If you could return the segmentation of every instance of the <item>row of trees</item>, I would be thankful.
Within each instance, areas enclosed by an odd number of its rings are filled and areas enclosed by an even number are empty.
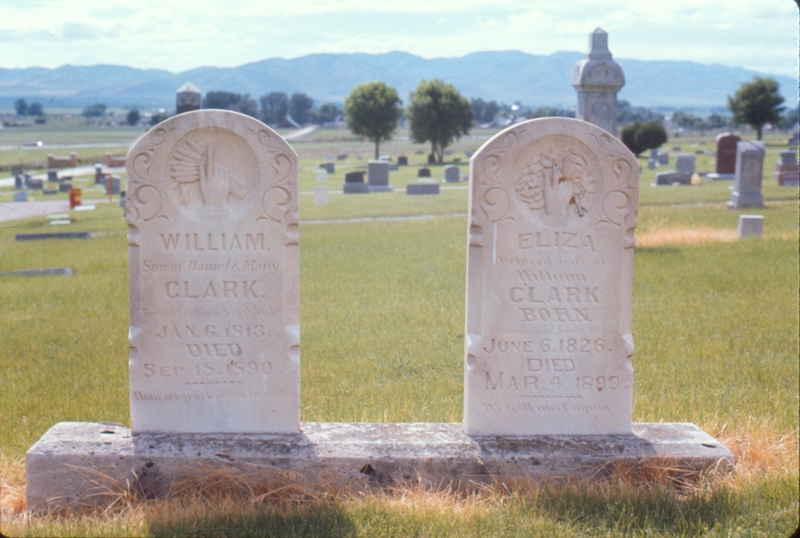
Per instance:
[[[333,103],[327,103],[318,108],[314,107],[314,100],[304,93],[295,93],[290,96],[283,92],[274,92],[263,95],[257,101],[248,94],[241,94],[224,91],[209,91],[202,102],[202,108],[210,108],[236,111],[258,119],[270,125],[277,125],[281,123],[289,116],[298,124],[317,123],[326,123],[335,121],[342,113],[341,109]]]
[[[18,116],[43,116],[44,112],[42,104],[38,102],[33,102],[29,104],[25,99],[20,98],[15,101],[15,111]]]
[[[412,140],[416,143],[431,143],[431,158],[441,163],[443,159],[444,149],[454,140],[467,133],[473,124],[473,108],[471,102],[465,98],[451,85],[437,79],[429,81],[422,81],[410,96],[410,104],[406,111]],[[375,143],[375,158],[379,156],[380,142],[389,140],[398,126],[398,121],[403,111],[396,89],[378,81],[360,85],[353,89],[345,101],[344,109],[347,125],[353,133],[364,137]]]

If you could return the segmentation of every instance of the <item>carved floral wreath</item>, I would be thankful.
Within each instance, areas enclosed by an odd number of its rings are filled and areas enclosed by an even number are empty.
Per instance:
[[[565,148],[550,148],[531,163],[527,165],[522,176],[515,181],[515,188],[518,198],[525,202],[530,209],[537,210],[544,208],[546,214],[564,216],[569,208],[573,207],[579,216],[583,216],[592,206],[599,182],[593,175],[585,158],[581,156],[577,148],[570,146]]]

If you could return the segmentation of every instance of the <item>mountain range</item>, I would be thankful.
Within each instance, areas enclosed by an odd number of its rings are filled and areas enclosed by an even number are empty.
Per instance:
[[[11,108],[17,98],[41,102],[45,108],[77,108],[99,102],[115,107],[175,107],[175,90],[189,81],[203,91],[222,90],[249,94],[255,98],[273,91],[304,92],[318,103],[333,102],[340,104],[356,85],[378,79],[396,88],[404,101],[421,80],[438,78],[453,85],[466,97],[510,103],[518,101],[527,106],[574,106],[576,95],[569,82],[573,65],[584,56],[577,52],[559,52],[545,56],[513,51],[491,52],[474,52],[463,57],[426,59],[405,52],[329,54],[313,54],[293,59],[272,58],[236,67],[202,67],[178,73],[153,69],[138,69],[119,65],[65,66],[54,68],[0,69],[0,108]],[[797,106],[797,78],[780,75],[770,75],[742,68],[683,61],[648,61],[616,59],[625,73],[626,83],[618,96],[636,106],[693,110],[709,110],[726,107],[728,95],[732,95],[740,85],[756,76],[770,76],[777,80],[790,109]]]

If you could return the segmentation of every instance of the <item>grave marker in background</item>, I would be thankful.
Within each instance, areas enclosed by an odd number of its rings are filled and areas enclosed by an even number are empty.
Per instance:
[[[589,35],[589,50],[585,55],[584,59],[578,62],[574,66],[570,82],[577,92],[577,118],[598,126],[616,136],[617,132],[617,93],[625,83],[625,79],[621,66],[612,59],[612,55],[608,48],[608,35],[602,28],[598,28]]]
[[[288,144],[267,126],[247,116],[227,111],[201,110],[177,115],[151,130],[129,151],[127,203],[130,297],[130,401],[133,433],[152,432],[203,433],[287,433],[299,431],[299,278],[297,184],[297,157]]]
[[[729,208],[764,207],[761,190],[763,171],[763,163],[765,155],[765,149],[763,143],[756,141],[739,141],[737,145],[737,150],[735,172],[735,184],[731,199],[726,205]]]
[[[609,434],[630,433],[633,377],[631,332],[634,230],[638,204],[638,162],[618,139],[586,122],[558,117],[525,121],[496,135],[471,158],[470,166],[469,236],[465,352],[465,430],[468,435]]]
[[[370,160],[368,163],[368,169],[367,173],[368,179],[368,187],[370,192],[377,191],[390,191],[393,189],[389,184],[389,169],[390,165],[388,156],[383,156],[385,160],[383,158],[379,160]]]
[[[715,176],[711,179],[734,179],[736,158],[736,151],[737,143],[742,139],[731,132],[719,134],[716,139]]]

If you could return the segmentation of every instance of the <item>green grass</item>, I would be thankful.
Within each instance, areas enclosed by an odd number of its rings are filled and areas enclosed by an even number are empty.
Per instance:
[[[636,249],[634,281],[634,421],[692,421],[730,443],[740,460],[740,468],[730,479],[682,494],[660,487],[582,486],[570,489],[504,485],[469,498],[411,491],[362,497],[328,495],[287,506],[234,500],[195,504],[139,503],[112,514],[22,519],[0,524],[5,534],[37,536],[129,535],[134,536],[260,535],[329,536],[461,535],[468,536],[786,536],[798,523],[797,431],[799,423],[798,202],[770,202],[768,210],[725,211],[712,186],[653,189],[654,196],[688,196],[686,201],[713,204],[672,206],[660,199],[640,206],[637,239],[678,230],[671,243]],[[301,195],[302,420],[307,421],[460,421],[462,416],[463,342],[467,189],[444,189],[439,197],[408,197],[402,192],[331,196],[328,206],[314,206],[311,195]],[[52,230],[44,217],[0,223],[0,271],[44,267],[72,267],[74,277],[0,276],[0,458],[0,480],[19,484],[24,453],[52,424],[66,420],[129,422],[127,379],[128,292],[125,223],[117,205],[99,204],[95,212],[71,212],[74,223],[57,231],[97,231],[91,240],[14,242],[14,234]],[[765,215],[763,239],[683,243],[680,230],[722,230],[732,234],[741,212]],[[309,223],[314,220],[438,214],[431,219]],[[392,174],[396,186],[416,179],[413,165]],[[301,170],[301,191],[316,185],[312,170]],[[315,166],[316,157],[303,157],[300,168]]]

